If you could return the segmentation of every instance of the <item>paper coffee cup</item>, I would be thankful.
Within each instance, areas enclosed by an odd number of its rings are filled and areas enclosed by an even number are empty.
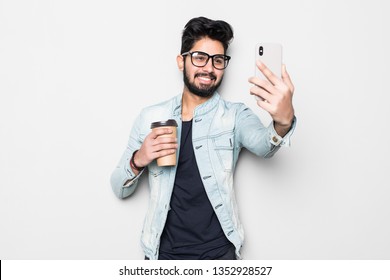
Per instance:
[[[163,137],[172,137],[176,138],[177,136],[177,126],[178,126],[177,122],[173,119],[168,119],[170,120],[153,122],[151,125],[151,129],[153,130],[159,128],[169,128],[173,130],[172,134],[166,134],[158,136],[158,138]],[[160,166],[172,166],[176,165],[176,152],[173,154],[161,157],[157,159],[157,165]]]

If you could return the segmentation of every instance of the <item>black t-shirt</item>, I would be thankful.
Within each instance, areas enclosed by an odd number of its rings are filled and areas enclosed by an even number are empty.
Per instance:
[[[167,219],[164,230],[161,237],[160,244],[159,259],[217,259],[224,256],[229,252],[233,252],[233,259],[235,250],[231,250],[233,245],[225,236],[222,229],[205,191],[199,172],[193,149],[192,140],[192,121],[183,121],[182,125],[181,144],[176,176],[170,203],[171,209],[168,213]]]

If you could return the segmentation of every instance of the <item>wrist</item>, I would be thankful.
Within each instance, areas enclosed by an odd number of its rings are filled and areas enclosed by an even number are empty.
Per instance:
[[[282,123],[278,122],[274,122],[274,126],[275,128],[277,127],[281,129],[289,129],[292,125],[292,121],[290,122]]]
[[[274,119],[274,126],[277,126],[283,129],[288,129],[292,126],[294,119],[294,114],[292,117],[282,121],[275,121]]]
[[[276,132],[279,136],[284,137],[290,130],[293,125],[293,120],[292,118],[291,122],[282,123],[274,121],[274,128]]]
[[[136,153],[139,151],[137,150],[135,151],[134,151],[131,158],[130,163],[131,168],[140,172],[141,171],[146,167],[140,166],[139,166],[135,163],[135,159]]]

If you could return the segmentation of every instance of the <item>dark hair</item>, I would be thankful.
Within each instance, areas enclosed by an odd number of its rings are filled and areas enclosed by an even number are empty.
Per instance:
[[[197,41],[205,37],[209,37],[211,39],[216,40],[222,43],[224,48],[225,53],[233,37],[233,31],[231,26],[227,22],[220,20],[213,20],[203,17],[198,17],[192,19],[186,24],[182,34],[182,38],[181,53],[189,51]]]

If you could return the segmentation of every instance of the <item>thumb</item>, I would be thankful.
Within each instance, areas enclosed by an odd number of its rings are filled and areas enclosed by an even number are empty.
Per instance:
[[[285,82],[290,90],[292,94],[294,91],[294,86],[288,73],[286,69],[286,65],[284,63],[282,66],[282,78],[283,82]]]

